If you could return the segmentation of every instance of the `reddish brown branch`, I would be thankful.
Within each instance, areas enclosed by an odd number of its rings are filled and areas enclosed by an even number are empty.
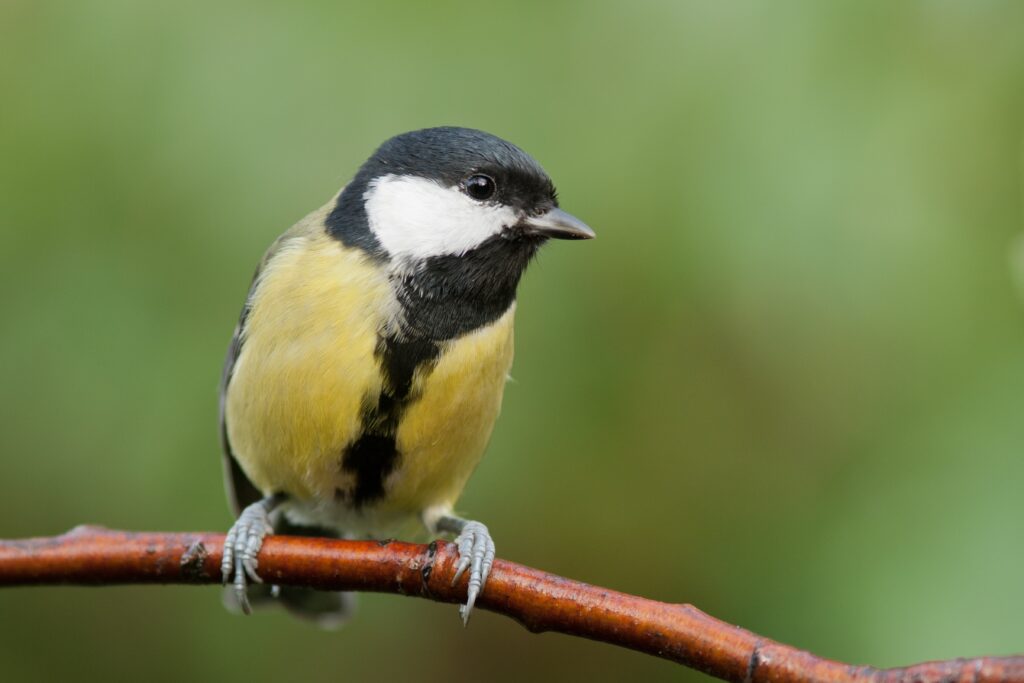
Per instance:
[[[693,606],[662,603],[585,584],[498,559],[477,606],[512,617],[533,632],[554,631],[602,641],[669,659],[728,681],[747,682],[776,681],[972,682],[1024,683],[1024,656],[951,660],[891,669],[852,666],[824,659],[759,636],[706,615]],[[172,534],[120,532],[94,527],[79,527],[62,536],[0,542],[0,586],[69,584],[92,585],[139,583],[220,583],[219,567],[223,534]],[[455,603],[465,600],[465,578],[451,587],[457,553],[451,544],[439,542],[427,546],[395,542],[362,542],[276,536],[268,538],[259,556],[260,574],[270,582],[323,589],[396,593]]]

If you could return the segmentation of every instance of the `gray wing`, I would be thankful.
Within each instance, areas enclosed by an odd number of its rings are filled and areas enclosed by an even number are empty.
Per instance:
[[[219,418],[226,491],[230,505],[236,516],[247,506],[264,497],[261,491],[246,477],[233,453],[228,435],[225,411],[226,396],[234,368],[244,343],[244,331],[253,300],[253,295],[261,274],[283,245],[310,232],[324,229],[324,222],[344,188],[343,186],[326,205],[306,216],[278,238],[265,253],[253,277],[240,317],[229,346],[222,373],[219,392]]]
[[[233,452],[228,435],[226,413],[226,397],[233,371],[243,345],[243,335],[252,303],[253,295],[262,271],[282,245],[293,237],[295,233],[294,228],[278,238],[267,251],[256,270],[237,324],[230,342],[222,373],[219,389],[219,420],[226,493],[232,510],[236,516],[247,506],[263,498],[263,493],[250,481],[242,470]]]
[[[225,408],[227,391],[234,367],[242,347],[242,336],[249,312],[252,293],[262,267],[262,262],[255,274],[239,319],[230,342],[222,373],[219,389],[219,415],[220,437],[222,449],[226,493],[232,510],[236,516],[247,506],[261,499],[263,495],[245,475],[233,453],[228,434]]]

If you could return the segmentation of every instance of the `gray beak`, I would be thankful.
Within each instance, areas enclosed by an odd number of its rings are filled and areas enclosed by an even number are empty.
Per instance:
[[[520,224],[527,234],[538,235],[558,239],[567,239],[571,240],[590,239],[596,236],[595,232],[582,221],[570,214],[558,208],[554,208],[541,215],[524,219]]]

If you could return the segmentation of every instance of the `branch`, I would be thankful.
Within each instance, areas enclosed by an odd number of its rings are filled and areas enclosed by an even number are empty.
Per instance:
[[[746,683],[796,681],[918,683],[958,681],[1024,683],[1024,656],[949,660],[890,669],[845,665],[781,644],[710,617],[691,605],[662,603],[585,584],[498,559],[476,606],[514,618],[532,632],[553,631],[597,640],[668,659],[725,680]],[[90,585],[157,583],[220,584],[220,557],[224,535],[199,533],[134,533],[82,526],[61,536],[0,542],[0,586],[51,585],[59,584]],[[363,542],[279,536],[268,537],[259,555],[260,575],[270,583],[330,590],[371,591],[423,597],[441,602],[458,603],[465,600],[465,578],[451,586],[458,554],[454,545],[439,541],[426,546],[395,542]]]

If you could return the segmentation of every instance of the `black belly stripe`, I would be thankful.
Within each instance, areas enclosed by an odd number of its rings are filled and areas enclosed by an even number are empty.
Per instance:
[[[439,256],[426,259],[413,271],[394,278],[397,298],[403,310],[403,336],[382,335],[374,352],[385,380],[382,394],[365,398],[360,435],[344,449],[340,465],[343,470],[354,475],[354,485],[349,489],[336,491],[337,498],[357,509],[384,497],[386,480],[402,460],[396,444],[396,435],[402,414],[419,397],[411,390],[415,371],[429,370],[437,360],[442,341],[456,338],[492,323],[506,313],[513,302],[521,274],[544,240],[500,235],[489,239],[474,249],[459,256]],[[343,230],[340,238],[347,243]]]
[[[384,496],[384,485],[387,477],[397,466],[401,456],[397,449],[396,436],[400,418],[405,409],[419,397],[412,392],[413,375],[421,366],[429,370],[440,354],[437,343],[419,338],[403,340],[388,336],[379,339],[375,353],[384,377],[384,390],[377,397],[368,397],[363,410],[361,435],[344,449],[341,464],[342,470],[354,474],[355,482],[351,490],[338,490],[338,496],[357,509]]]

